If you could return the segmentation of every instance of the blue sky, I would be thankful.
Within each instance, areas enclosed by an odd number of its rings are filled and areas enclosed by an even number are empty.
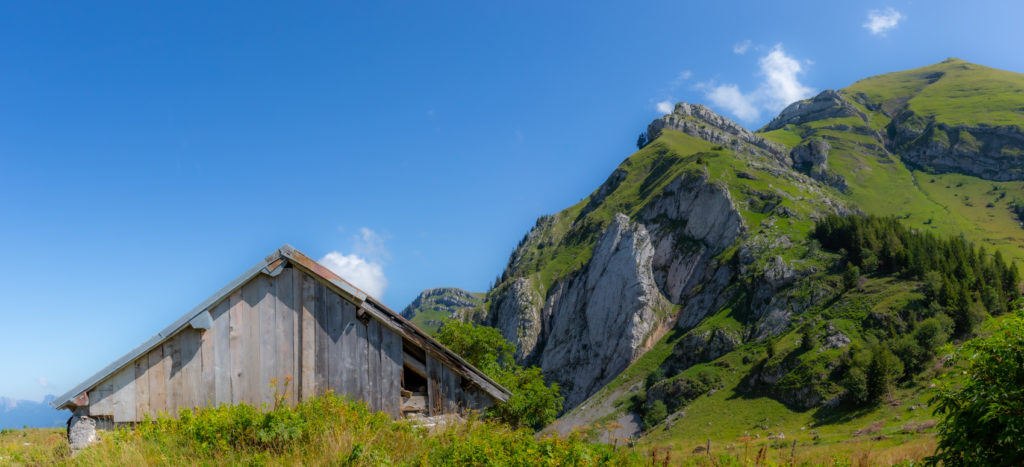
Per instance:
[[[481,292],[500,273],[511,250],[539,216],[557,211],[584,198],[633,150],[637,135],[668,101],[705,103],[751,128],[758,128],[789,101],[876,74],[927,65],[952,56],[998,68],[1024,72],[1018,29],[1024,8],[1015,3],[897,2],[819,2],[587,2],[553,5],[549,2],[375,3],[371,5],[303,2],[301,8],[258,2],[11,2],[0,6],[0,217],[7,264],[0,271],[0,395],[33,400],[63,392],[152,335],[285,242],[334,266],[398,311],[423,288],[451,285]]]

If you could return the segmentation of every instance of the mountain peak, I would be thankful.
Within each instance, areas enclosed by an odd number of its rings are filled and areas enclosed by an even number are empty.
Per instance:
[[[761,131],[769,131],[782,128],[789,124],[799,124],[811,121],[833,118],[856,117],[867,123],[868,118],[866,114],[858,109],[838,92],[834,90],[826,90],[811,98],[795,102],[786,107],[782,112],[768,123]]]
[[[774,156],[780,156],[785,153],[785,149],[776,143],[768,141],[733,121],[718,114],[704,105],[680,102],[675,105],[673,113],[661,117],[653,121],[648,127],[648,133],[650,140],[656,139],[665,128],[676,130],[718,145],[732,147],[736,146],[740,142],[751,144],[766,151]]]

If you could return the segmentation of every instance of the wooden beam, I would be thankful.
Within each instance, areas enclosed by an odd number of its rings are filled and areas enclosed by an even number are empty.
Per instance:
[[[406,367],[410,368],[413,372],[424,378],[427,378],[427,371],[425,365],[407,352],[403,352],[403,363]]]

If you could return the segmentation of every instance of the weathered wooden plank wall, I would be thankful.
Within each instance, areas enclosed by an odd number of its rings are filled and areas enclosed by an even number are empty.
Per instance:
[[[331,391],[365,401],[372,407],[396,417],[400,416],[403,338],[372,318],[358,319],[356,306],[311,276],[289,266],[274,277],[261,274],[209,309],[213,325],[204,330],[187,327],[100,384],[90,392],[90,415],[113,418],[114,422],[136,421],[159,412],[175,413],[181,408],[245,402],[256,405],[274,403],[274,391],[269,380],[277,378],[277,389],[292,402]],[[463,389],[462,377],[428,353],[426,364],[428,375],[428,406],[431,414],[481,407],[491,400],[475,387]]]

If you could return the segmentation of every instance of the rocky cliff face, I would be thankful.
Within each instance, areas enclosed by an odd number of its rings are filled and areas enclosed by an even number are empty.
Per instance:
[[[507,339],[516,342],[523,361],[541,366],[547,376],[562,386],[567,406],[574,406],[605,384],[631,363],[670,328],[679,315],[674,304],[680,302],[699,284],[705,284],[700,295],[714,297],[724,288],[731,273],[728,265],[711,265],[711,258],[736,240],[745,228],[727,190],[709,181],[707,173],[682,176],[670,183],[659,198],[647,206],[637,223],[624,214],[617,214],[596,242],[591,259],[585,268],[556,282],[543,301],[531,289],[529,279],[517,278],[497,294],[486,324],[499,328]],[[707,310],[699,308],[686,311],[688,321],[698,321]],[[674,229],[678,222],[686,223],[682,229]]]
[[[767,124],[761,131],[769,131],[779,129],[791,124],[796,125],[814,121],[836,118],[855,117],[867,124],[868,116],[835,90],[826,90],[812,98],[796,102],[788,106],[776,117]]]
[[[410,320],[428,332],[433,332],[437,330],[444,319],[463,319],[481,311],[483,306],[483,294],[470,292],[457,288],[443,287],[426,289],[401,312],[402,316]]]
[[[760,190],[744,189],[743,200],[737,200],[734,186],[713,176],[709,167],[698,165],[669,178],[628,213],[618,211],[594,237],[587,263],[547,284],[526,265],[537,250],[548,252],[561,215],[542,218],[512,256],[504,279],[489,295],[491,306],[479,322],[500,329],[504,336],[517,345],[520,362],[541,366],[547,379],[560,384],[567,408],[574,407],[618,375],[673,327],[685,332],[725,305],[737,292],[732,289],[742,271],[767,296],[790,285],[800,267],[774,263],[744,264],[723,253],[737,246],[761,254],[780,245],[766,238],[772,235],[772,224],[758,226],[761,231],[753,237],[741,211],[752,210],[772,216],[803,217],[785,204],[806,202],[769,185]],[[833,211],[843,204],[831,198],[814,179],[789,170],[793,163],[787,150],[698,105],[678,104],[674,113],[654,121],[648,129],[656,135],[667,129],[679,131],[733,151],[743,167],[741,178],[756,180],[758,171],[794,184],[814,197],[815,211]],[[708,331],[696,334],[678,348],[680,365],[686,366],[716,358],[749,336],[744,332]],[[631,164],[623,164],[583,204],[562,243],[572,241],[573,233],[587,227],[591,214],[606,209],[611,199],[631,190]],[[759,305],[769,323],[750,335],[760,339],[788,323],[789,314],[771,314],[765,297]],[[644,186],[666,176],[655,168],[644,177]],[[823,155],[810,154],[812,164]]]
[[[467,291],[458,288],[446,287],[436,288],[426,289],[401,312],[401,316],[411,319],[419,311],[428,307],[454,314],[468,308],[472,309],[481,305],[481,300],[479,296]]]
[[[772,131],[791,125],[797,125],[851,117],[861,123],[856,125],[841,123],[821,126],[817,129],[834,130],[870,136],[883,147],[869,149],[876,152],[898,153],[905,163],[934,172],[956,172],[999,181],[1024,179],[1024,130],[1018,125],[959,124],[951,125],[937,121],[934,115],[921,114],[910,109],[906,103],[900,104],[876,102],[863,93],[848,95],[832,90],[826,90],[813,98],[791,104],[760,131]],[[794,167],[825,183],[842,190],[846,188],[845,179],[826,168],[827,155],[831,148],[826,140],[819,139],[799,145],[790,152]],[[854,102],[870,110],[880,112],[889,119],[884,132],[872,130],[869,116],[857,107]],[[932,84],[942,78],[942,73],[929,75],[927,81]]]
[[[934,172],[958,172],[996,181],[1019,180],[1024,179],[1024,132],[1017,126],[958,125],[954,126],[935,122],[933,118],[920,116],[907,109],[893,119],[889,128],[890,139],[889,146],[895,150],[899,150],[904,161]]]
[[[655,120],[648,127],[648,134],[651,140],[655,139],[666,128],[682,132],[712,143],[736,149],[742,149],[744,142],[775,157],[782,157],[785,153],[785,148],[778,144],[767,140],[753,133],[732,121],[715,113],[705,106],[697,104],[677,103],[672,113]]]

